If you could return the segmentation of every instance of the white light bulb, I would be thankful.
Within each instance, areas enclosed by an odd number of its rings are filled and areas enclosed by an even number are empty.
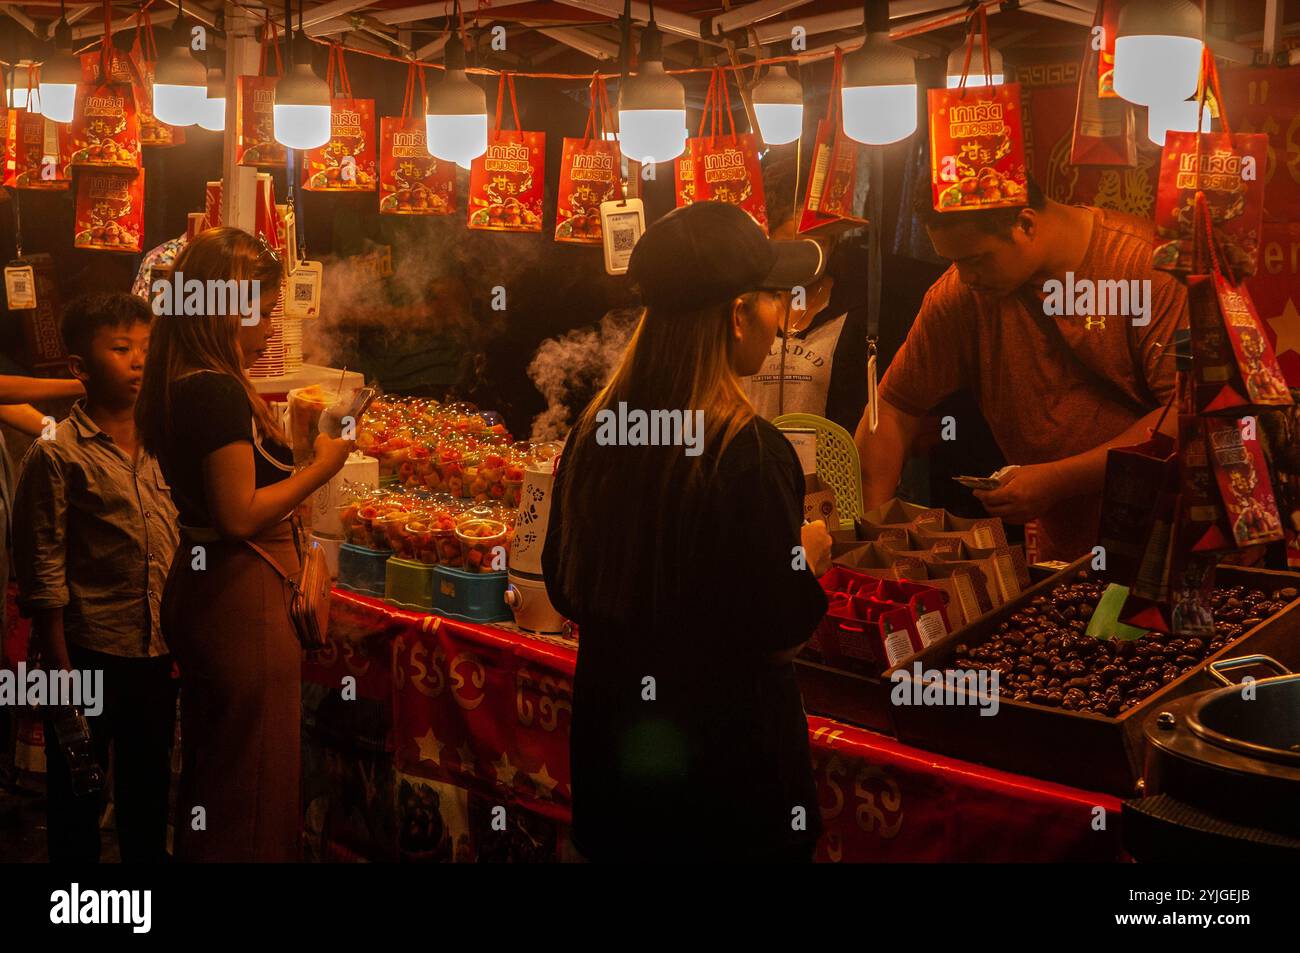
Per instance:
[[[1160,146],[1165,145],[1167,131],[1196,131],[1198,114],[1200,110],[1198,101],[1193,100],[1154,104],[1148,107],[1147,132],[1148,136],[1153,143]],[[1201,115],[1199,132],[1211,132],[1212,119],[1208,106]]]
[[[864,144],[875,145],[889,144],[910,136],[917,129],[917,85],[862,86],[844,87],[842,92],[843,131],[851,138]]]
[[[619,111],[619,140],[622,153],[629,159],[644,163],[657,163],[674,160],[684,152],[688,135],[685,110],[671,109],[633,109]]]
[[[206,87],[193,85],[172,85],[155,83],[153,87],[153,114],[157,120],[171,126],[182,127],[194,124],[205,111]]]
[[[204,98],[203,111],[196,123],[202,128],[211,131],[223,131],[225,127],[226,98]]]
[[[1117,95],[1131,102],[1142,105],[1183,101],[1197,91],[1202,57],[1202,42],[1193,37],[1145,34],[1117,37],[1115,45],[1114,89]]]
[[[76,88],[76,84],[54,83],[41,82],[39,89],[42,111],[46,118],[52,121],[60,123],[66,123],[71,121],[73,117]]]
[[[986,78],[983,73],[976,74],[972,72],[967,75],[967,87],[984,86]],[[955,74],[948,73],[946,80],[946,87],[953,90],[961,85],[961,74]],[[1002,85],[1004,81],[1004,73],[993,73],[991,77],[992,81],[991,85]]]
[[[763,141],[770,145],[778,145],[791,142],[800,137],[803,125],[803,104],[755,103],[754,108]]]
[[[331,130],[331,111],[329,105],[296,105],[276,103],[273,108],[273,126],[275,140],[289,148],[300,150],[316,148],[329,141]]]
[[[455,115],[425,115],[427,149],[433,157],[468,168],[474,159],[484,154],[487,148],[488,120],[485,112]]]

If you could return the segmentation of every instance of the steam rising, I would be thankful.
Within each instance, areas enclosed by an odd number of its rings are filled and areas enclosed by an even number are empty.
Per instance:
[[[558,440],[566,436],[573,424],[574,418],[607,381],[627,346],[640,314],[639,310],[624,309],[607,312],[598,325],[572,330],[560,337],[544,341],[529,364],[528,375],[547,402],[547,409],[533,420],[531,439],[538,441]]]

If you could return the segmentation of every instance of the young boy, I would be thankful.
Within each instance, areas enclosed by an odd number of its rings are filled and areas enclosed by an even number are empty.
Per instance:
[[[82,296],[66,307],[62,328],[71,370],[87,392],[50,438],[37,440],[24,458],[14,501],[14,549],[22,610],[33,617],[33,635],[47,670],[102,671],[101,713],[88,716],[93,754],[106,772],[112,747],[116,821],[123,862],[148,862],[165,860],[170,766],[177,688],[168,651],[160,635],[159,611],[164,581],[178,541],[177,514],[157,462],[139,449],[133,413],[145,362],[151,314],[145,301],[125,293]],[[46,725],[49,860],[97,862],[100,852],[100,797],[74,793],[72,773],[50,722]]]

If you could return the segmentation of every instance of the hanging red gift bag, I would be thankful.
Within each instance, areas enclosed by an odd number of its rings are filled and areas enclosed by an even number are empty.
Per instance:
[[[142,250],[144,177],[143,171],[104,169],[86,169],[78,173],[76,195],[74,246],[79,249],[137,253]]]
[[[1133,104],[1111,94],[1107,96],[1099,92],[1102,52],[1096,48],[1096,29],[1105,27],[1104,18],[1114,4],[1104,2],[1098,7],[1093,29],[1080,69],[1070,162],[1074,165],[1115,166],[1134,167],[1137,160],[1137,133]]]
[[[599,245],[603,242],[599,208],[602,202],[622,199],[624,195],[621,173],[621,151],[617,142],[605,138],[613,129],[612,114],[604,79],[598,76],[591,83],[591,102],[586,128],[582,138],[564,138],[558,187],[555,241],[565,243]]]
[[[236,123],[236,155],[238,164],[263,168],[284,168],[286,164],[286,148],[274,139],[274,89],[283,68],[275,23],[267,17],[262,40],[258,76],[239,76],[237,80]],[[267,75],[271,54],[274,58],[277,73],[273,76]]]
[[[33,190],[68,190],[71,184],[63,159],[69,138],[67,125],[55,123],[36,113],[30,113],[25,108],[7,110],[4,158],[3,186]],[[38,81],[29,76],[29,97],[38,85]]]
[[[111,9],[105,4],[105,29],[99,51],[83,59],[83,77],[87,69],[86,59],[97,59],[99,64],[89,63],[91,75],[98,77],[78,87],[73,116],[65,149],[68,166],[77,168],[94,167],[137,170],[142,167],[139,125],[132,86],[133,68],[129,57],[111,45]]]
[[[1203,110],[1210,91],[1220,106],[1221,133],[1168,132],[1161,158],[1155,217],[1156,240],[1153,252],[1153,267],[1176,272],[1190,272],[1193,267],[1193,244],[1196,231],[1196,193],[1204,192],[1221,266],[1237,278],[1248,277],[1256,272],[1261,239],[1268,140],[1267,133],[1231,133],[1212,53],[1207,48],[1202,60],[1202,79],[1198,96]]]
[[[813,159],[798,227],[799,234],[837,224],[852,227],[866,224],[866,219],[853,215],[858,144],[844,133],[840,115],[842,82],[842,51],[836,48],[826,117],[818,122],[814,145]]]
[[[158,53],[149,10],[146,4],[136,15],[136,37],[131,50],[130,61],[133,66],[133,82],[135,86],[137,112],[140,129],[140,142],[143,147],[169,147],[185,144],[185,129],[162,123],[154,117],[152,109],[152,90]]]
[[[303,161],[303,188],[310,191],[341,192],[375,191],[376,167],[374,100],[353,98],[341,44],[330,44],[327,71],[327,84],[331,91],[331,136],[327,144],[305,151]],[[337,78],[341,95],[335,96],[335,78]]]
[[[424,78],[422,68],[410,62],[401,117],[381,117],[380,122],[380,153],[379,210],[381,214],[414,215],[446,215],[455,212],[455,163],[435,159],[428,151],[423,109],[414,110],[416,78],[419,77],[420,103],[424,101]]]
[[[729,94],[726,71],[719,68],[713,71],[698,136],[688,141],[686,152],[673,163],[677,185],[676,203],[679,207],[695,201],[720,201],[740,206],[766,231],[768,226],[764,191],[756,137],[751,133],[736,133]],[[722,133],[724,121],[730,132]],[[710,130],[707,136],[703,133],[707,124]]]
[[[1024,156],[1020,87],[1016,83],[992,85],[986,14],[981,6],[977,17],[973,15],[960,86],[954,89],[932,89],[928,92],[933,203],[936,210],[945,211],[1024,206],[1027,201],[1027,174]],[[969,88],[966,83],[977,31],[983,31],[984,74],[990,85]]]
[[[495,122],[489,133],[486,154],[473,160],[471,167],[468,209],[468,227],[474,229],[523,232],[540,232],[542,227],[545,133],[521,131],[513,75],[503,73],[500,77]],[[504,98],[508,87],[515,130],[503,130],[501,126]]]

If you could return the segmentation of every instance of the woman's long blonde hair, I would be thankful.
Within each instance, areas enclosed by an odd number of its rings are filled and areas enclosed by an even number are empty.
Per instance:
[[[726,447],[756,416],[731,366],[732,302],[697,311],[645,311],[612,377],[583,412],[567,440],[560,465],[564,473],[561,504],[563,510],[561,583],[565,592],[582,594],[584,603],[609,609],[626,606],[641,582],[649,583],[650,591],[671,599],[682,591],[680,576],[635,581],[618,555],[632,546],[644,551],[673,546],[672,552],[649,553],[653,566],[681,568],[690,562],[681,548],[691,546],[683,536],[699,528],[705,492]],[[630,409],[704,411],[704,454],[687,457],[680,446],[622,446],[617,453],[602,452],[596,443],[597,417],[603,409],[616,413],[621,401]],[[630,525],[639,515],[661,513],[661,508],[678,519],[674,532],[658,532],[673,521],[652,519],[638,529]]]
[[[149,349],[136,411],[137,426],[146,450],[157,455],[173,431],[171,384],[183,375],[200,369],[223,373],[237,381],[246,392],[260,438],[286,442],[279,425],[245,373],[238,344],[239,314],[169,314],[157,315],[152,322]],[[283,266],[265,242],[238,228],[220,227],[203,231],[190,241],[175,259],[174,272],[199,281],[258,280],[263,320],[269,320],[283,280]]]

